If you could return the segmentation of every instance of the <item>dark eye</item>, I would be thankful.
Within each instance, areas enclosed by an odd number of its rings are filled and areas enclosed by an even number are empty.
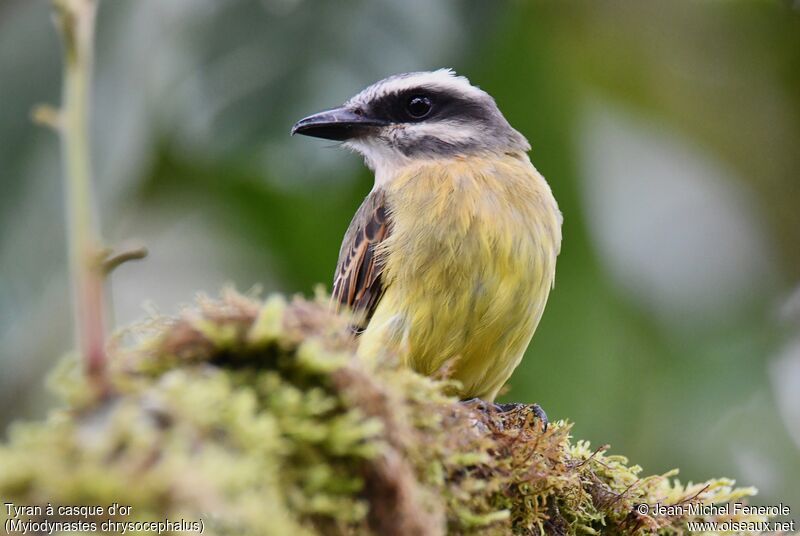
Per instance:
[[[411,97],[408,101],[406,108],[407,113],[414,119],[421,119],[427,116],[430,112],[432,108],[431,100],[425,96],[416,95]]]

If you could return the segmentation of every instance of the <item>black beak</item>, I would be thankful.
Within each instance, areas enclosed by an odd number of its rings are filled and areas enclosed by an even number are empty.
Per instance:
[[[387,122],[368,117],[362,113],[357,113],[345,107],[341,107],[314,114],[299,121],[292,127],[291,134],[297,134],[339,141],[343,141],[363,135],[372,127],[387,125]]]

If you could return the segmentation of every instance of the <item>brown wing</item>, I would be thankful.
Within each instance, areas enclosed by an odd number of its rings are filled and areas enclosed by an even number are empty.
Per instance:
[[[338,264],[334,278],[333,298],[337,311],[345,304],[357,314],[356,328],[364,328],[374,312],[384,290],[381,279],[383,262],[377,246],[391,233],[387,212],[384,192],[378,188],[369,194],[356,213],[345,236],[340,250]]]

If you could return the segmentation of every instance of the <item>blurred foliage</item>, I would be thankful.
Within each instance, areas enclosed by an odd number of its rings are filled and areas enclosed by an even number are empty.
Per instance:
[[[289,125],[305,114],[340,103],[362,87],[393,72],[451,66],[492,94],[511,123],[531,140],[533,162],[549,180],[565,216],[563,245],[554,293],[526,358],[511,380],[506,401],[539,402],[552,417],[575,419],[577,435],[628,453],[652,473],[680,466],[685,477],[695,481],[726,473],[759,486],[763,503],[784,500],[800,512],[800,426],[785,393],[800,390],[800,376],[777,374],[779,363],[800,358],[787,350],[798,335],[797,319],[778,314],[800,277],[800,14],[791,3],[765,0],[644,2],[590,0],[486,2],[229,0],[225,2],[144,0],[136,3],[105,2],[101,8],[96,123],[102,216],[109,239],[138,235],[152,247],[147,266],[130,266],[115,275],[114,292],[120,321],[139,316],[143,299],[169,309],[199,289],[213,290],[231,279],[243,288],[255,284],[287,292],[307,292],[319,281],[329,284],[342,234],[372,179],[356,157],[309,140],[288,138]],[[712,300],[712,291],[692,293],[677,309],[689,327],[666,323],[646,286],[631,292],[603,243],[609,232],[590,216],[597,208],[586,145],[595,108],[632,116],[634,125],[647,124],[724,169],[722,187],[740,192],[763,231],[755,234],[770,268],[744,281],[750,295],[724,286],[722,293],[737,294],[733,306],[719,306],[700,317],[690,315],[696,303]],[[54,141],[27,123],[27,112],[36,101],[57,101],[57,47],[42,4],[16,0],[0,6],[0,100],[0,155],[4,168],[0,206],[0,342],[0,404],[0,423],[23,413],[19,401],[63,348],[65,303],[59,205]],[[708,265],[721,238],[711,228],[677,226],[696,214],[677,212],[662,225],[678,243],[700,235],[708,250],[675,262],[690,274]],[[636,207],[647,199],[629,198],[618,208],[634,228],[647,228]],[[53,327],[39,337],[25,336],[44,322]],[[680,174],[677,157],[659,164]],[[630,146],[622,155],[633,163],[640,155]],[[681,278],[669,279],[680,296]]]

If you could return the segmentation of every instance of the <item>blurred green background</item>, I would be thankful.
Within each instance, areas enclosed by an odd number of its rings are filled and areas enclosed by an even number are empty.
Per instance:
[[[354,211],[371,186],[371,177],[358,158],[323,141],[288,137],[291,124],[306,114],[338,104],[374,80],[398,72],[451,66],[493,95],[511,123],[531,140],[533,162],[549,180],[566,219],[555,290],[527,357],[512,378],[506,401],[539,402],[553,419],[575,420],[575,435],[629,456],[651,474],[680,466],[683,481],[727,475],[760,488],[759,504],[784,501],[800,512],[800,57],[800,12],[796,1],[585,1],[515,2],[396,0],[105,0],[100,9],[93,125],[98,206],[107,243],[140,238],[152,252],[146,261],[121,267],[112,280],[115,322],[121,326],[154,309],[171,314],[201,290],[213,294],[230,281],[241,289],[309,293],[316,282],[329,284],[342,236]],[[28,120],[34,104],[59,101],[60,49],[45,0],[0,0],[0,430],[13,419],[41,415],[49,403],[42,377],[71,345],[58,138]]]

